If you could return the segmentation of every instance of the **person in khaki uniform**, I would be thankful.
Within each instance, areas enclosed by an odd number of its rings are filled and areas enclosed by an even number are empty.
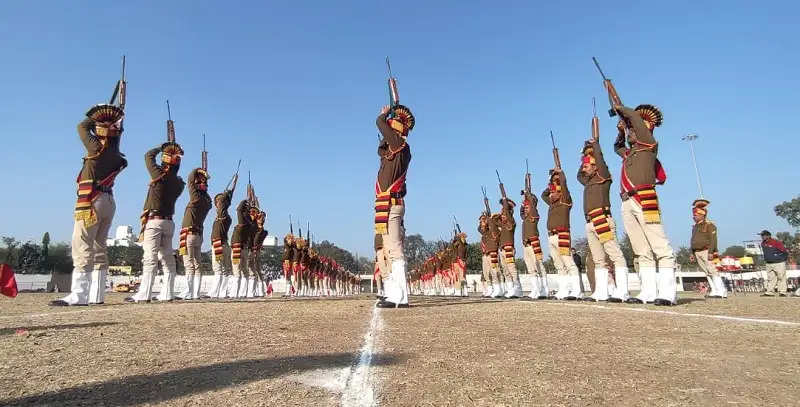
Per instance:
[[[264,211],[255,210],[255,224],[253,232],[252,242],[249,253],[250,258],[248,263],[251,273],[250,279],[253,281],[252,286],[248,285],[248,290],[247,297],[263,297],[265,288],[265,280],[261,269],[262,265],[260,257],[262,247],[268,232],[265,228],[265,224],[267,216]]]
[[[249,257],[249,251],[251,240],[251,230],[253,221],[250,214],[250,205],[249,200],[245,199],[241,201],[236,210],[238,223],[234,228],[231,240],[233,278],[228,285],[228,298],[242,298],[246,296],[249,271],[247,264]]]
[[[765,230],[760,233],[762,239],[761,246],[766,266],[767,279],[766,290],[761,296],[773,296],[777,286],[778,296],[787,296],[787,290],[786,261],[788,258],[788,252],[784,245],[779,241],[771,237],[771,233]]]
[[[146,302],[151,299],[152,289],[157,271],[157,263],[161,263],[164,275],[162,282],[161,290],[157,299],[161,301],[172,301],[174,296],[173,288],[176,271],[175,256],[172,244],[175,226],[172,219],[175,211],[175,202],[184,190],[185,183],[177,174],[179,170],[183,150],[176,142],[168,142],[150,150],[145,155],[145,164],[151,178],[146,199],[141,217],[142,223],[142,232],[140,236],[143,250],[142,264],[143,268],[140,289],[134,296],[125,299],[129,302]],[[160,153],[162,165],[156,164],[156,156]]]
[[[456,291],[455,296],[468,296],[466,284],[466,262],[467,250],[466,233],[458,232],[453,240],[453,249],[454,261],[452,266],[452,270],[454,275],[454,286]]]
[[[547,275],[542,261],[543,257],[538,227],[538,223],[540,218],[537,207],[538,198],[529,191],[525,190],[520,192],[523,197],[520,213],[523,223],[522,231],[523,251],[523,257],[528,273],[533,275],[532,280],[532,289],[529,295],[529,299],[546,299],[549,295],[549,290],[547,282]]]
[[[500,249],[502,253],[501,263],[506,279],[506,293],[504,297],[511,299],[522,297],[522,290],[515,262],[515,235],[516,223],[513,216],[513,209],[517,204],[509,198],[501,198],[500,203],[502,207],[499,219],[498,225],[500,229]]]
[[[697,263],[700,270],[705,273],[707,279],[711,290],[707,297],[712,298],[727,298],[727,290],[723,281],[716,267],[712,262],[714,259],[719,258],[717,244],[717,228],[713,223],[707,220],[707,207],[710,202],[704,199],[696,199],[692,205],[692,212],[694,223],[692,230],[691,243],[692,256]]]
[[[655,185],[665,183],[666,177],[663,168],[657,158],[658,144],[653,135],[654,129],[663,123],[663,115],[655,106],[644,104],[633,109],[615,104],[614,109],[621,118],[617,125],[618,136],[615,142],[615,150],[622,158],[621,189],[623,222],[635,255],[639,263],[639,273],[642,287],[639,295],[627,302],[646,303],[653,302],[657,305],[667,306],[677,304],[677,289],[675,279],[675,256],[661,220],[660,210]]]
[[[599,141],[593,138],[586,142],[582,151],[582,164],[577,176],[578,181],[584,186],[583,203],[584,214],[586,221],[585,227],[588,246],[593,263],[594,275],[593,294],[585,300],[594,301],[624,302],[629,298],[627,279],[627,263],[617,241],[616,230],[616,225],[611,215],[609,194],[612,181],[610,172],[603,156]],[[608,293],[608,269],[605,262],[606,256],[610,258],[618,272],[615,292]],[[589,266],[587,259],[587,271]]]
[[[122,131],[121,122],[124,115],[122,109],[112,105],[98,105],[89,109],[84,120],[79,123],[77,129],[78,135],[86,150],[86,154],[77,181],[78,187],[72,239],[72,253],[73,267],[71,292],[64,298],[50,302],[50,306],[68,306],[104,303],[104,297],[108,266],[106,247],[106,240],[116,209],[112,191],[116,176],[128,165],[123,155],[119,150],[120,139]]]
[[[296,287],[297,285],[293,262],[294,256],[294,251],[296,248],[295,238],[292,232],[289,233],[284,236],[284,244],[283,261],[282,265],[286,283],[284,296],[289,296],[293,295],[293,291],[292,286]]]
[[[375,121],[382,137],[378,150],[380,165],[375,186],[375,233],[382,234],[383,244],[387,251],[391,270],[390,276],[384,281],[385,299],[375,305],[384,308],[408,308],[408,292],[406,278],[406,264],[403,252],[403,243],[405,232],[403,220],[405,211],[406,176],[411,157],[410,147],[407,142],[407,138],[415,123],[415,119],[409,108],[399,104],[392,107],[384,106]]]
[[[489,229],[489,217],[486,213],[482,213],[479,218],[478,232],[481,236],[482,264],[482,269],[483,277],[482,281],[484,285],[483,296],[486,298],[491,297],[494,290],[493,275],[492,275],[494,266],[492,265],[489,248],[495,246],[492,242],[492,234]],[[495,259],[496,257],[496,249],[495,251]]]
[[[203,243],[203,223],[212,206],[211,199],[207,191],[207,182],[210,177],[204,168],[196,168],[189,173],[188,180],[190,200],[186,207],[179,239],[179,253],[183,258],[186,282],[186,290],[177,298],[187,300],[198,299],[202,278],[200,267],[202,241]]]
[[[550,171],[550,180],[548,186],[541,195],[542,200],[549,206],[547,223],[548,235],[548,240],[551,257],[558,272],[558,290],[556,294],[556,299],[563,300],[576,300],[582,297],[580,277],[578,268],[570,252],[571,246],[570,220],[569,215],[572,205],[572,201],[563,171],[559,168],[555,168]]]
[[[212,246],[212,268],[214,272],[214,284],[212,290],[208,292],[208,297],[213,298],[224,298],[226,294],[226,283],[232,274],[231,251],[228,241],[228,234],[232,221],[228,211],[232,201],[232,197],[239,175],[235,175],[232,182],[232,188],[216,195],[214,201],[216,208],[216,216],[212,226],[211,238]]]

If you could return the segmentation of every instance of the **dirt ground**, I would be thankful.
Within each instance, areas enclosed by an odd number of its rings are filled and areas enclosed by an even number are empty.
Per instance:
[[[105,405],[122,406],[145,405],[174,406],[213,405],[363,405],[372,399],[346,398],[364,360],[365,337],[374,339],[368,376],[376,405],[649,405],[798,405],[800,382],[800,298],[762,298],[752,294],[739,294],[723,301],[682,294],[679,307],[662,307],[546,301],[532,302],[494,300],[414,297],[411,309],[375,311],[371,296],[348,299],[287,299],[139,304],[122,304],[123,294],[110,294],[104,306],[51,308],[46,305],[56,294],[22,294],[15,299],[0,299],[0,405]]]

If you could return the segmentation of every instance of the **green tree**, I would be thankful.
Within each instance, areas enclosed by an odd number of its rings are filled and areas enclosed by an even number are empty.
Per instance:
[[[43,270],[50,271],[49,258],[49,253],[50,237],[49,232],[45,232],[43,236],[42,241],[41,250],[42,248],[41,257],[42,261],[41,262],[41,267]]]
[[[631,240],[626,233],[623,238],[619,242],[620,248],[625,258],[629,270],[634,270],[634,253],[632,247]]]
[[[467,271],[472,272],[478,274],[482,273],[482,250],[479,242],[475,242],[477,243],[468,244],[466,257],[467,255],[466,263]]]
[[[691,261],[692,252],[687,246],[681,246],[675,253],[676,263],[678,263],[684,271],[688,267],[693,267],[694,262]]]
[[[784,218],[791,226],[797,229],[800,228],[800,196],[799,196],[789,201],[786,201],[776,206],[775,206],[774,210],[777,216]]]
[[[778,232],[775,236],[776,239],[782,242],[787,249],[789,253],[789,263],[794,263],[800,260],[800,233],[796,233],[793,235],[788,232]]]
[[[54,273],[71,273],[73,268],[73,264],[71,256],[71,247],[66,243],[61,242],[51,245],[49,249],[49,255],[48,262],[51,268]]]
[[[17,261],[15,265],[15,271],[24,274],[30,274],[39,272],[42,261],[41,249],[38,245],[28,241],[19,247]]]
[[[723,253],[723,256],[730,256],[738,258],[746,256],[745,255],[745,250],[744,246],[736,245],[735,245],[727,247]]]
[[[16,255],[16,250],[20,243],[19,241],[12,237],[5,236],[1,238],[3,242],[6,247],[5,262],[13,267],[15,263]]]

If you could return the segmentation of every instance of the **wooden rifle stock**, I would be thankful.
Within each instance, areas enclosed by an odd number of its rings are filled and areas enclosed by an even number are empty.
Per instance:
[[[386,58],[386,62],[388,74],[388,79],[389,99],[390,107],[393,108],[399,104],[399,94],[398,94],[396,78],[392,74],[390,62],[388,55]]]
[[[484,203],[485,205],[485,211],[487,216],[491,216],[491,209],[489,201],[487,196],[485,187],[481,187],[482,190]]]
[[[496,173],[498,180],[499,186],[501,193],[501,195],[503,199],[507,199],[507,197],[503,182],[502,182],[498,172],[496,169]]]
[[[203,134],[203,150],[201,156],[201,167],[204,171],[208,172],[208,159],[205,140],[206,140],[205,134]]]

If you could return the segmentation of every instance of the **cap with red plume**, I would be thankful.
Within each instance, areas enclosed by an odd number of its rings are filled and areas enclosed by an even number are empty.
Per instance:
[[[162,153],[161,158],[163,163],[173,165],[179,164],[184,153],[180,145],[174,142],[167,142],[162,145]]]

